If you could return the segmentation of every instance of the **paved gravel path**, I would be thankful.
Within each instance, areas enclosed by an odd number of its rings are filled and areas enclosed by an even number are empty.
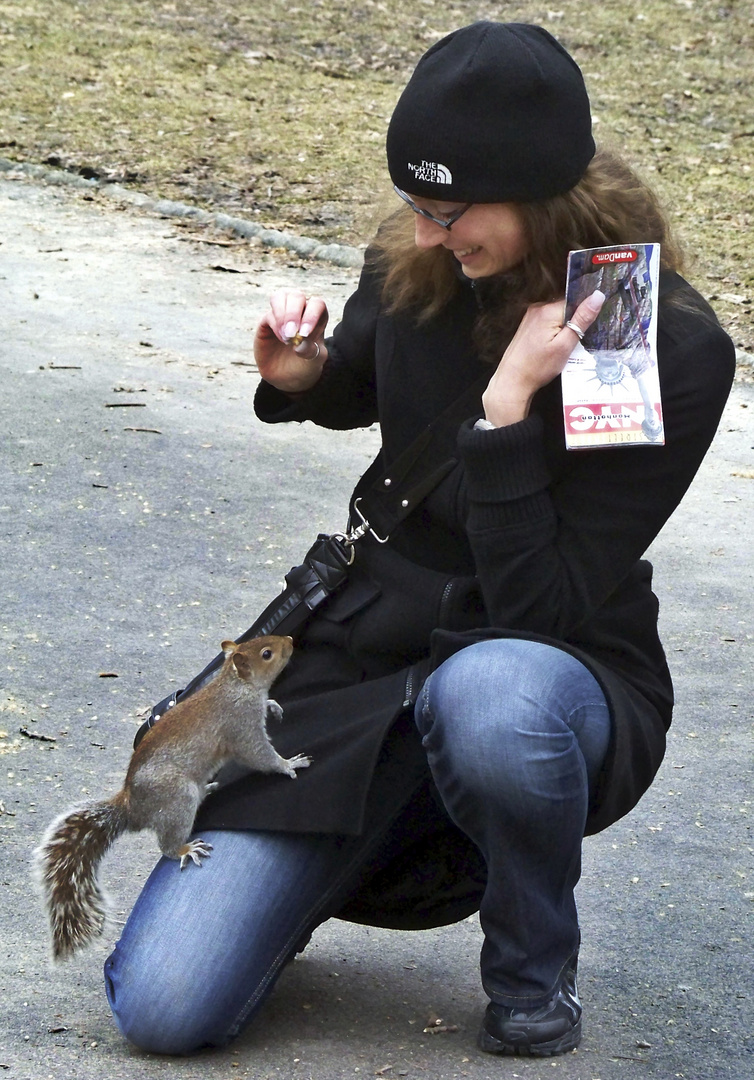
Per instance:
[[[2,663],[0,681],[0,991],[5,1008],[0,1068],[11,1080],[294,1077],[328,1080],[368,1076],[506,1078],[743,1080],[754,1075],[752,780],[752,522],[754,392],[749,384],[736,386],[712,451],[687,499],[653,547],[665,640],[678,687],[678,707],[665,764],[651,792],[627,819],[586,843],[580,902],[584,938],[581,985],[585,1008],[585,1042],[573,1056],[542,1062],[490,1059],[475,1050],[474,1039],[484,999],[477,981],[479,930],[475,919],[427,933],[394,933],[334,922],[318,931],[303,957],[286,971],[264,1017],[229,1050],[174,1062],[138,1054],[120,1040],[108,1015],[99,973],[111,939],[54,973],[48,966],[44,925],[29,883],[28,856],[49,818],[83,796],[110,793],[120,784],[140,712],[213,656],[219,641],[245,628],[319,529],[342,528],[346,494],[378,444],[376,430],[334,436],[308,425],[265,429],[252,416],[251,332],[271,287],[288,282],[328,296],[336,316],[357,272],[237,244],[222,247],[191,239],[177,222],[88,200],[78,193],[0,178],[0,279],[3,291],[1,528]],[[156,855],[155,840],[148,834],[122,840],[104,870],[122,921]],[[429,1035],[423,1030],[437,1016],[454,1030]]]

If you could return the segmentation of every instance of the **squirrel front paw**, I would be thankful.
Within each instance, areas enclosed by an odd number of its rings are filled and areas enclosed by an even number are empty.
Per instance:
[[[199,838],[186,842],[179,850],[177,854],[180,861],[180,870],[182,870],[187,866],[189,861],[193,861],[196,866],[202,866],[201,859],[209,857],[212,850],[212,845]]]
[[[277,721],[281,720],[283,716],[283,709],[276,700],[270,698],[267,702],[267,716]]]
[[[287,775],[292,778],[296,778],[296,769],[308,767],[311,763],[311,758],[307,755],[301,754],[284,760],[287,767]]]

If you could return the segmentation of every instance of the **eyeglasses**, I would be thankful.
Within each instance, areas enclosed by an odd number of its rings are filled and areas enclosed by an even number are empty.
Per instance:
[[[426,210],[416,205],[410,196],[393,184],[396,193],[415,213],[445,229],[450,230],[452,226],[473,204],[469,202],[458,210],[453,212],[445,218],[440,218],[431,214]]]

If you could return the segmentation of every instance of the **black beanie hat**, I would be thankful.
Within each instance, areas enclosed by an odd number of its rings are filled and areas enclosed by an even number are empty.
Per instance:
[[[393,113],[387,133],[388,166],[393,183],[410,194],[450,202],[484,202],[533,201],[570,190],[583,175],[595,151],[589,103],[581,71],[563,47],[543,28],[529,24],[478,22],[455,31],[432,46],[420,60]]]

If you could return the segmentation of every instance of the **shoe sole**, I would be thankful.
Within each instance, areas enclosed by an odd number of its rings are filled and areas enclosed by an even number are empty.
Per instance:
[[[517,1056],[548,1057],[568,1052],[576,1048],[580,1043],[582,1034],[581,1025],[581,1017],[574,1027],[558,1039],[548,1042],[531,1044],[527,1043],[509,1043],[496,1038],[483,1029],[479,1034],[478,1045],[481,1050],[488,1053],[507,1056]]]

